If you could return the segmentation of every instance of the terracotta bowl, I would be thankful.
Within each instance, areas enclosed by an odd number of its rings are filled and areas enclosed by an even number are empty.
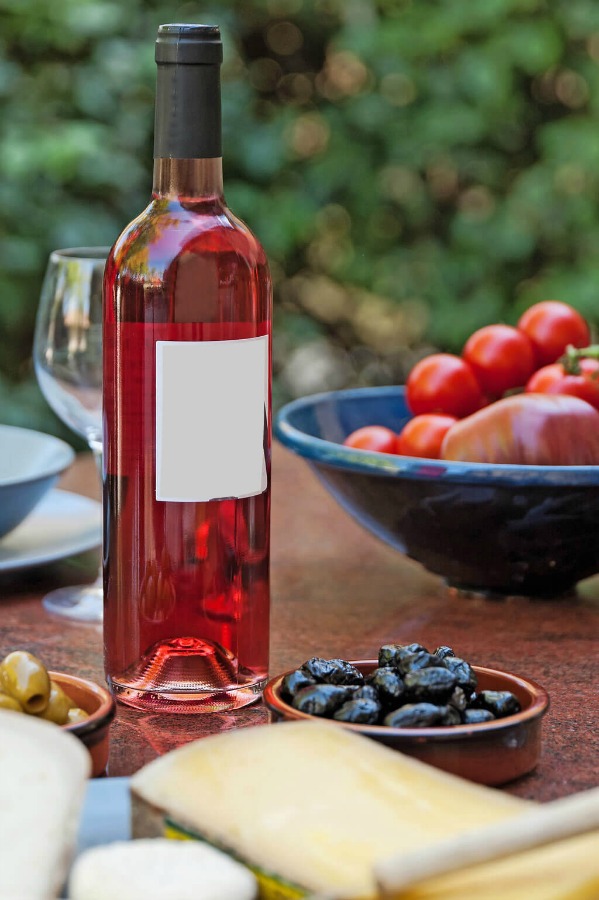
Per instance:
[[[271,680],[264,689],[264,700],[269,710],[271,721],[319,719],[367,736],[435,767],[477,783],[496,786],[513,780],[531,771],[538,762],[541,746],[541,721],[549,706],[549,695],[540,685],[515,674],[473,665],[480,690],[509,690],[520,700],[521,712],[485,724],[405,729],[374,725],[343,723],[299,712],[281,698],[281,683],[287,672]],[[365,676],[379,665],[376,660],[351,661]]]
[[[77,706],[89,713],[89,718],[79,723],[63,727],[81,740],[87,748],[92,758],[92,778],[104,774],[108,762],[110,731],[110,725],[115,715],[116,705],[112,696],[107,689],[89,680],[64,673],[49,671],[50,678],[58,684]]]

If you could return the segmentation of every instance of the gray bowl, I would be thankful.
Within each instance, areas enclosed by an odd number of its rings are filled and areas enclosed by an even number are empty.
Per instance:
[[[75,455],[73,449],[65,442],[53,436],[28,429],[0,424],[0,538],[4,537],[22,522],[73,461]]]

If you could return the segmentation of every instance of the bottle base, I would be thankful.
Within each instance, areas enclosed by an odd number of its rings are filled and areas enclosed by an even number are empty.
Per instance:
[[[190,637],[184,637],[162,641],[150,647],[142,659],[120,675],[108,675],[107,680],[116,700],[137,709],[155,712],[205,713],[239,709],[258,701],[267,680],[266,675],[262,678],[255,672],[240,670],[232,653],[216,643]]]
[[[266,679],[251,686],[224,691],[172,693],[135,689],[109,679],[108,683],[117,701],[139,710],[158,713],[198,714],[230,711],[242,708],[258,701],[266,684]]]

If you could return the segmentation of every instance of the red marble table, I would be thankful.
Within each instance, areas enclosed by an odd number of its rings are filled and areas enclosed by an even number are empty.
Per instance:
[[[304,462],[276,445],[273,462],[271,670],[274,674],[297,665],[312,655],[371,658],[383,642],[419,642],[431,647],[447,643],[473,663],[512,670],[542,683],[550,692],[551,708],[544,720],[542,757],[535,772],[505,787],[509,793],[543,802],[599,784],[599,708],[597,687],[599,663],[599,577],[582,583],[575,598],[546,601],[511,599],[499,601],[451,596],[441,581],[363,531],[334,503]],[[47,615],[40,601],[45,592],[59,585],[94,580],[100,552],[92,552],[35,569],[0,576],[0,654],[22,646],[41,656],[50,667],[103,681],[101,627],[67,623]],[[200,715],[148,715],[120,706],[113,728],[108,776],[129,775],[159,754],[189,740],[221,730],[265,724],[268,715],[261,703],[234,713]],[[92,457],[80,455],[59,486],[90,496],[100,495]]]

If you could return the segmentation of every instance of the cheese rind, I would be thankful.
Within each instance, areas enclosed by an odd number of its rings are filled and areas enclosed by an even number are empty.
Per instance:
[[[298,885],[291,883],[275,870],[271,869],[267,870],[257,864],[252,860],[246,859],[222,844],[210,842],[206,836],[193,829],[186,828],[167,818],[162,818],[158,834],[174,840],[193,841],[199,841],[213,847],[223,853],[227,854],[229,858],[241,863],[251,871],[255,878],[259,888],[259,900],[299,900],[307,896],[307,890]]]
[[[508,795],[461,780],[331,724],[302,722],[239,730],[202,739],[159,758],[133,776],[131,784],[134,800],[142,800],[218,846],[224,846],[249,864],[277,874],[284,880],[307,890],[336,893],[349,898],[366,898],[376,896],[372,867],[375,860],[395,852],[400,847],[411,848],[518,814],[529,804]]]
[[[55,724],[22,714],[3,710],[0,714],[0,842],[2,861],[0,868],[0,900],[48,900],[57,896],[65,877],[75,842],[79,815],[91,766],[89,753],[79,740]]]

